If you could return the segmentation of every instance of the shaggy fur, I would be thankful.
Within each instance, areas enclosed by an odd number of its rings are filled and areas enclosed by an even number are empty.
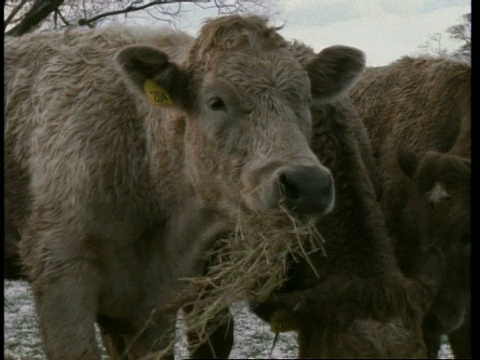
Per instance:
[[[351,91],[351,98],[365,124],[370,135],[375,156],[378,161],[383,183],[382,204],[389,232],[395,243],[395,249],[400,266],[407,277],[416,276],[417,269],[426,262],[425,251],[430,247],[436,247],[444,256],[440,288],[431,312],[426,319],[424,328],[429,357],[436,357],[441,333],[451,334],[450,338],[455,357],[464,358],[470,356],[470,326],[467,320],[470,298],[470,256],[471,116],[471,66],[467,63],[447,59],[425,57],[415,58],[405,57],[388,66],[367,69]]]
[[[359,120],[347,98],[313,110],[314,127],[313,150],[331,169],[337,186],[337,206],[331,213],[318,221],[317,226],[327,241],[325,245],[327,257],[317,252],[309,257],[321,278],[317,278],[307,263],[293,260],[289,271],[290,281],[268,302],[254,305],[253,310],[268,322],[274,309],[288,309],[296,323],[299,340],[299,357],[332,358],[363,358],[374,357],[383,358],[420,357],[425,356],[425,347],[422,339],[421,326],[433,289],[430,285],[429,269],[424,269],[418,280],[410,280],[403,277],[397,265],[391,242],[387,234],[383,216],[370,176],[376,175],[368,172],[360,150],[361,144],[365,142],[364,131],[359,133]],[[364,330],[357,334],[357,328],[357,323]]]
[[[364,67],[364,56],[359,50],[343,47],[319,54],[303,67],[286,48],[284,40],[262,18],[229,16],[207,22],[196,39],[180,32],[114,26],[98,29],[40,33],[5,39],[5,195],[7,240],[18,246],[23,271],[32,285],[45,351],[48,359],[100,359],[93,326],[98,320],[106,347],[114,359],[126,352],[128,359],[137,359],[164,348],[175,316],[175,309],[164,307],[179,291],[178,277],[200,275],[204,269],[202,255],[227,229],[226,224],[235,223],[237,210],[278,212],[278,202],[284,200],[289,209],[301,215],[328,213],[334,204],[333,182],[329,170],[320,163],[307,145],[312,130],[308,103],[324,101],[349,84]],[[172,105],[168,107],[148,105],[142,86],[147,79],[154,81],[170,94]],[[322,86],[331,90],[322,94]]]
[[[318,104],[311,108],[313,123],[312,149],[319,159],[331,169],[336,186],[336,205],[331,213],[317,220],[317,228],[326,240],[325,246],[326,256],[321,252],[312,253],[309,258],[319,276],[318,278],[307,261],[292,257],[290,262],[289,281],[266,301],[252,305],[253,311],[265,321],[270,321],[272,314],[279,309],[287,312],[289,326],[298,332],[299,358],[392,358],[421,357],[426,355],[421,326],[435,289],[433,274],[437,271],[434,261],[438,257],[436,253],[431,254],[434,260],[414,279],[407,279],[401,274],[385,224],[385,220],[377,198],[381,193],[381,185],[378,181],[379,176],[365,128],[348,98],[343,96],[322,105]],[[232,329],[224,328],[225,341],[218,333],[209,341],[215,352],[228,355]],[[302,64],[314,54],[311,49],[299,43],[292,43],[291,50]],[[205,357],[211,356],[212,352],[205,346],[201,355]]]

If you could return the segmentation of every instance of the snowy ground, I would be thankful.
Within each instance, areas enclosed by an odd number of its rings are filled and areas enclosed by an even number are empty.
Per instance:
[[[4,358],[8,360],[29,360],[44,359],[40,342],[31,293],[27,284],[19,281],[4,281]],[[274,335],[269,330],[269,326],[250,313],[249,313],[244,304],[238,304],[232,308],[235,319],[235,344],[229,358],[249,358],[253,359],[258,358],[297,358],[297,348],[294,333],[286,333],[280,334],[277,344],[271,355],[270,351]],[[184,344],[181,340],[176,349],[176,358],[181,359],[187,356]],[[448,345],[444,345],[439,354],[439,359],[453,359]]]

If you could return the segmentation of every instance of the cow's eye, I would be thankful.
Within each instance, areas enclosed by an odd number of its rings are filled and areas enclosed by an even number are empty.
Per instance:
[[[207,104],[210,108],[211,109],[215,111],[221,111],[226,110],[226,107],[224,101],[219,97],[214,97],[210,99],[209,99]]]

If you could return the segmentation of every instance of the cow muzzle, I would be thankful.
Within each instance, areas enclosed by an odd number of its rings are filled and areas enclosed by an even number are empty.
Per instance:
[[[333,210],[335,194],[333,178],[329,170],[325,167],[309,166],[297,166],[297,167],[285,169],[278,172],[276,179],[278,203],[284,203],[287,209],[293,213],[299,215],[307,215],[326,214]]]
[[[297,165],[295,166],[278,166],[274,163],[256,169],[249,172],[244,178],[244,189],[243,195],[247,205],[251,209],[255,211],[277,211],[283,208],[298,217],[308,216],[310,217],[327,214],[333,210],[335,199],[334,181],[329,169],[318,163]]]

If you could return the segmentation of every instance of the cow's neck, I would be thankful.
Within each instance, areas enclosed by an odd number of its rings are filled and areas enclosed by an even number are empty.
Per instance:
[[[181,115],[170,109],[150,109],[146,118],[145,123],[147,154],[147,159],[151,184],[156,195],[161,198],[163,204],[172,205],[186,198],[193,196],[193,192],[192,188],[189,184],[185,175],[185,165],[184,142],[185,132],[184,119]]]

